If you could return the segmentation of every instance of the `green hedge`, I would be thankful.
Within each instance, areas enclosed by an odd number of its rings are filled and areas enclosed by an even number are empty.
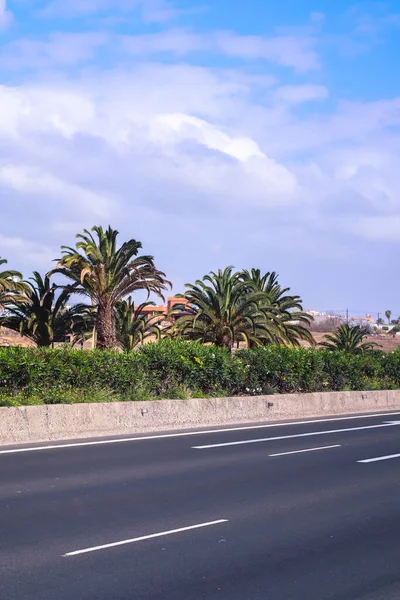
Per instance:
[[[316,349],[297,349],[275,346],[242,351],[233,356],[223,349],[184,341],[163,340],[157,343],[144,346],[136,352],[126,353],[93,351],[89,352],[68,349],[52,350],[13,348],[0,348],[0,406],[12,406],[24,404],[62,403],[106,401],[124,401],[159,398],[182,398],[229,395],[254,395],[264,393],[283,393],[348,390],[393,389],[400,388],[400,350],[387,354],[378,351],[356,356]]]
[[[348,354],[342,351],[332,352],[327,350],[315,349],[276,347],[272,346],[253,350],[240,351],[237,356],[247,363],[248,379],[248,387],[251,391],[256,390],[267,393],[270,389],[276,393],[286,393],[353,390],[396,389],[400,388],[400,350],[387,354],[380,351],[375,351],[357,355]]]

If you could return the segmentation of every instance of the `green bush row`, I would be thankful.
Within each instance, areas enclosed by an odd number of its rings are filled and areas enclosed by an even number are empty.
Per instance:
[[[271,346],[250,350],[243,350],[234,355],[223,349],[194,342],[163,340],[157,343],[145,345],[137,351],[123,354],[110,351],[84,351],[67,349],[50,350],[17,348],[0,348],[0,407],[27,404],[144,400],[158,398],[181,398],[229,395],[252,395],[270,393],[284,393],[351,390],[392,389],[400,388],[400,351],[385,354],[379,351],[356,355],[312,349]]]

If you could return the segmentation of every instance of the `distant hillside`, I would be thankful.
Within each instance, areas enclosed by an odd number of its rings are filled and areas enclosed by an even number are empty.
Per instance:
[[[26,338],[22,337],[16,333],[10,330],[0,327],[0,346],[17,346],[30,347],[34,344]]]

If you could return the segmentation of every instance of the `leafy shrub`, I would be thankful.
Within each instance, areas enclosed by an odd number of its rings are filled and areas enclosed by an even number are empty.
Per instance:
[[[243,360],[247,364],[246,392],[255,390],[261,393],[267,393],[266,387],[279,393],[311,392],[323,389],[323,357],[325,353],[319,350],[302,348],[295,349],[282,346],[274,346],[270,345],[252,350],[245,350],[237,353],[237,357]]]
[[[377,351],[354,355],[311,348],[290,348],[282,346],[269,346],[248,350],[240,350],[234,356],[225,349],[193,342],[166,339],[156,343],[143,346],[137,351],[123,354],[111,351],[83,351],[70,349],[0,348],[0,406],[12,406],[38,404],[148,400],[156,398],[177,398],[204,397],[349,390],[400,389],[400,350],[387,354]]]
[[[100,401],[148,399],[162,397],[211,396],[242,392],[243,365],[224,349],[180,341],[163,340],[158,343],[145,345],[138,351],[123,354],[111,351],[98,351],[84,352],[67,348],[54,350],[50,349],[0,348],[0,405],[14,405],[13,398],[19,404],[36,403],[64,403],[92,401],[98,396]]]
[[[142,346],[138,353],[141,357],[145,358],[148,376],[152,383],[153,392],[157,396],[163,396],[169,388],[184,385],[190,388],[197,388],[210,395],[218,389],[240,389],[242,380],[241,365],[226,349],[210,346],[206,346],[200,343],[166,339],[154,344],[149,344]]]

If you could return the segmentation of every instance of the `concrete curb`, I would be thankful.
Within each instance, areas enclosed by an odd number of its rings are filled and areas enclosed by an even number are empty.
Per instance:
[[[388,411],[400,409],[400,390],[393,391],[337,392],[285,395],[181,400],[160,400],[156,401],[101,404],[51,405],[10,408],[0,408],[0,445],[108,436],[225,425],[263,422],[279,420]]]

